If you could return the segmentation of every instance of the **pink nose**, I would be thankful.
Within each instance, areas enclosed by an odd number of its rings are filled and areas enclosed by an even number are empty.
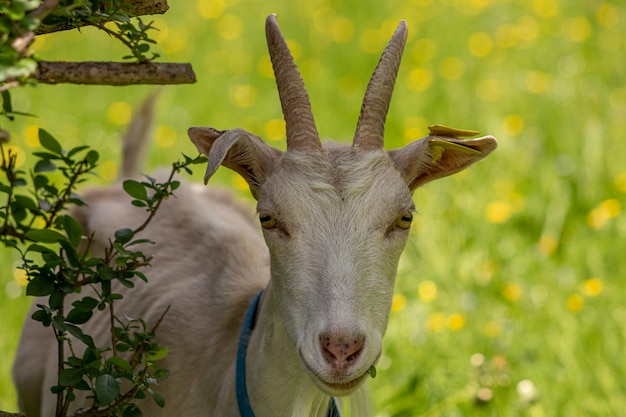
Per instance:
[[[339,333],[328,333],[320,335],[320,342],[324,359],[338,371],[343,371],[350,367],[358,358],[363,349],[365,339],[365,335],[351,335]]]

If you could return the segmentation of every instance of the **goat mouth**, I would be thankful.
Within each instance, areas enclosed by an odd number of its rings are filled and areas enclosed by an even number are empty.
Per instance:
[[[319,388],[326,393],[333,396],[343,396],[348,395],[361,385],[368,375],[367,372],[352,379],[344,382],[338,382],[330,381],[326,378],[322,377],[318,372],[314,371],[300,353],[301,359],[306,369],[310,374],[313,380],[318,387]],[[340,380],[343,378],[336,378]]]
[[[348,394],[359,386],[366,379],[367,373],[366,373],[347,382],[337,383],[328,382],[318,377],[316,378],[324,388],[323,390],[332,395],[344,395]]]

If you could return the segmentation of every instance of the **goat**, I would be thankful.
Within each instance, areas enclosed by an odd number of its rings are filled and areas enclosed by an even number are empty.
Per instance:
[[[168,403],[163,411],[147,400],[139,404],[145,415],[156,417],[175,414],[188,417],[255,415],[259,417],[339,415],[332,398],[339,397],[339,409],[349,404],[351,415],[364,416],[372,414],[363,383],[380,356],[391,305],[398,262],[408,237],[415,208],[411,193],[422,184],[457,172],[484,158],[496,148],[498,142],[491,136],[467,140],[458,139],[464,132],[437,126],[431,127],[431,135],[397,150],[385,151],[383,141],[385,120],[407,34],[407,23],[401,21],[382,55],[366,90],[352,145],[321,145],[304,83],[273,15],[266,19],[266,35],[286,126],[287,148],[284,152],[267,145],[262,139],[242,129],[222,131],[204,127],[190,127],[188,134],[195,145],[208,159],[205,184],[221,164],[240,174],[247,182],[254,198],[264,241],[251,214],[222,191],[184,184],[159,212],[144,236],[158,243],[144,250],[154,257],[147,284],[140,284],[115,306],[117,312],[155,322],[168,304],[172,307],[158,330],[158,341],[171,351],[162,364],[172,371],[160,388]],[[53,399],[46,387],[54,385],[56,374],[55,353],[48,350],[50,338],[38,324],[27,321],[19,348],[14,372],[21,404],[30,417],[52,415]],[[117,229],[141,221],[141,211],[131,207],[120,187],[96,190],[84,196],[90,207],[77,209],[87,233],[94,231],[103,241]],[[106,320],[87,322],[87,331],[103,343],[107,340]],[[238,339],[246,314],[246,328],[237,354]],[[236,387],[236,377],[246,381]]]

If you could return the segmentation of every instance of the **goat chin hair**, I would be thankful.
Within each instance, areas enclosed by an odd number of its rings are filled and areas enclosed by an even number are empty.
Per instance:
[[[290,417],[326,417],[330,400],[330,396],[318,390],[310,391],[300,387],[296,396],[299,399],[295,403]],[[345,417],[371,417],[373,414],[373,407],[366,387],[364,386],[348,396],[337,398],[338,406],[342,413],[341,415]]]

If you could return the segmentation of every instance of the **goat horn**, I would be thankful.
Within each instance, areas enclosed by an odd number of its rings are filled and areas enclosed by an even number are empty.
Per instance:
[[[321,144],[312,112],[308,94],[303,81],[289,49],[276,21],[276,15],[272,14],[266,19],[266,33],[268,46],[278,89],[282,110],[286,124],[287,149],[321,149]]]
[[[407,23],[402,19],[383,53],[366,89],[354,138],[353,146],[362,149],[375,149],[384,147],[384,125],[390,102],[407,35]]]

